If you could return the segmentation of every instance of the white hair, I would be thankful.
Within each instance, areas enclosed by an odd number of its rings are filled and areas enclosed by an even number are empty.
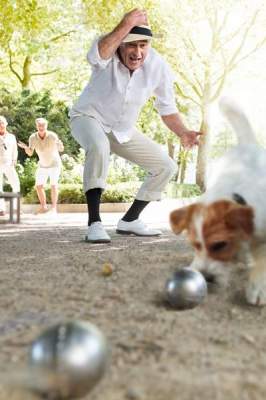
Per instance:
[[[44,118],[36,118],[35,123],[38,124],[38,123],[45,124],[47,126],[48,125],[48,121]]]
[[[8,125],[7,121],[5,117],[0,115],[0,122],[4,123],[6,127]]]

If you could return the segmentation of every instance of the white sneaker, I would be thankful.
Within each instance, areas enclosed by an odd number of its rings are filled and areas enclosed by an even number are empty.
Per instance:
[[[48,209],[47,214],[50,215],[56,215],[57,217],[58,214],[56,209],[54,208],[50,208],[52,209]]]
[[[101,222],[99,221],[92,223],[88,228],[87,235],[85,236],[85,240],[86,242],[95,243],[107,243],[111,241],[111,239],[110,237],[105,230]]]
[[[145,223],[138,219],[130,222],[123,221],[121,218],[118,223],[116,232],[120,234],[133,234],[137,236],[158,236],[162,234],[163,233],[159,230],[154,229],[150,229]]]

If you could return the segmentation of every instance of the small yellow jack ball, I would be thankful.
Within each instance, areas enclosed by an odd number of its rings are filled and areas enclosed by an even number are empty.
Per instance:
[[[111,263],[104,263],[102,267],[102,275],[108,277],[106,276],[111,276],[114,270],[114,269]]]

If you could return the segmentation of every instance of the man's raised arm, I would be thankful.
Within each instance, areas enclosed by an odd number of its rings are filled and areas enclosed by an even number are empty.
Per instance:
[[[108,34],[101,39],[98,44],[100,57],[105,60],[109,59],[113,56],[123,40],[134,26],[141,25],[148,25],[146,11],[144,10],[135,9],[124,15],[123,19],[120,22],[113,31]]]

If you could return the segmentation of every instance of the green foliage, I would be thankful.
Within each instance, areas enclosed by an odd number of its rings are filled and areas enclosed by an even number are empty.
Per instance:
[[[81,204],[86,203],[85,199],[85,195],[81,184],[60,184],[59,187],[59,196],[58,203]],[[38,204],[39,202],[37,194],[35,188],[32,188],[30,192],[24,197],[24,203],[29,204]],[[51,202],[51,193],[50,186],[46,186],[45,190],[48,202]]]
[[[0,31],[1,43],[4,48],[9,46],[15,29],[18,36],[22,36],[25,44],[26,38],[31,39],[32,47],[35,41],[43,30],[49,29],[49,25],[51,24],[50,17],[52,17],[51,10],[48,9],[48,5],[43,4],[41,6],[38,1],[20,0],[21,1],[1,0],[0,3],[0,16],[1,20]]]
[[[101,202],[104,203],[127,202],[131,202],[133,201],[142,182],[137,181],[137,182],[132,181],[130,182],[123,182],[112,185],[108,185],[105,191],[103,192]],[[59,184],[59,197],[58,204],[82,204],[86,203],[86,200],[82,184]],[[189,184],[178,184],[174,182],[170,182],[165,192],[165,195],[170,198],[182,198],[199,196],[202,193],[197,185]],[[37,204],[39,203],[36,191],[33,186],[29,193],[24,198],[24,203],[29,204]],[[51,195],[50,186],[46,186],[45,190],[48,202],[51,202]]]
[[[66,154],[61,155],[62,163],[62,167],[60,177],[60,183],[63,184],[82,184],[82,180],[83,170],[82,164],[80,161],[81,155],[85,151],[81,150],[78,157],[75,158],[70,156]]]
[[[35,159],[33,159],[27,158],[22,166],[21,162],[17,164],[16,169],[19,177],[22,195],[24,196],[34,188],[35,184],[35,175],[37,167],[37,163]]]
[[[68,118],[68,107],[61,101],[53,101],[49,92],[30,92],[25,90],[18,94],[14,94],[2,89],[0,92],[0,115],[4,115],[8,121],[8,130],[16,136],[18,140],[28,143],[28,139],[31,134],[36,131],[35,120],[38,117],[43,117],[47,119],[49,124],[48,129],[57,133],[64,144],[65,150],[68,154],[73,155],[78,154],[78,150],[79,146],[70,134],[70,130]],[[21,150],[19,153],[19,160],[23,162],[26,157],[25,152]],[[35,153],[35,158],[37,158]]]
[[[74,2],[67,0],[59,0],[55,1],[45,0],[0,0],[0,36],[3,49],[10,49],[14,52],[28,54],[37,54],[45,44],[48,48],[52,43],[51,39],[61,32],[63,25],[66,26],[71,20],[70,18],[72,14],[72,22],[75,17],[72,8]]]
[[[167,187],[166,193],[167,197],[172,198],[179,198],[196,197],[200,195],[202,193],[198,185],[194,184],[179,184],[175,182],[170,182]]]
[[[168,140],[170,140],[177,144],[179,143],[179,140],[175,134],[169,130],[163,122],[160,116],[157,111],[154,107],[154,103],[155,97],[151,97],[142,109],[137,123],[137,128],[151,138],[157,142],[161,144],[166,144]],[[186,117],[189,111],[187,105],[177,100],[177,107],[183,119]]]
[[[114,185],[108,186],[102,195],[102,203],[111,202],[130,202],[133,200],[140,185],[140,182],[125,182]],[[59,196],[58,203],[61,204],[67,203],[68,204],[82,204],[86,203],[85,195],[81,184],[59,184]],[[35,188],[32,188],[28,194],[24,198],[24,203],[29,204],[37,204],[39,203],[37,195]],[[51,202],[51,195],[50,186],[46,186],[45,190],[48,202]]]
[[[66,90],[71,83],[66,82],[70,80],[76,83],[78,75],[82,80],[83,73],[77,73],[82,61],[77,62],[79,52],[84,50],[80,44],[80,38],[84,33],[84,43],[88,43],[88,33],[84,32],[82,21],[82,8],[80,3],[75,0],[59,0],[55,1],[47,0],[0,0],[0,60],[9,79],[1,76],[3,86],[11,89],[28,88],[39,90],[46,88],[55,91],[60,95],[62,88],[62,79],[65,82],[64,86]],[[75,37],[76,43],[73,43],[72,37]],[[67,60],[72,59],[72,66]],[[79,32],[76,31],[79,23]]]
[[[141,182],[136,182],[132,181],[130,182],[123,182],[108,186],[102,195],[101,201],[105,203],[110,202],[132,202],[136,195],[137,191],[140,186]]]
[[[115,155],[112,155],[109,166],[107,181],[110,185],[122,182],[137,181],[143,181],[147,173],[142,168],[123,159]]]
[[[67,203],[72,204],[79,204],[86,203],[85,196],[83,189],[83,186],[80,184],[60,184],[59,187],[59,203],[62,204]]]
[[[130,11],[135,8],[145,9],[148,10],[149,16],[149,23],[153,26],[158,26],[157,24],[160,19],[160,2],[155,2],[151,0],[125,0],[122,2],[118,0],[93,0],[93,6],[91,0],[82,0],[86,14],[86,21],[89,27],[94,29],[101,33],[108,32],[114,29],[119,22],[122,18],[124,14]]]

